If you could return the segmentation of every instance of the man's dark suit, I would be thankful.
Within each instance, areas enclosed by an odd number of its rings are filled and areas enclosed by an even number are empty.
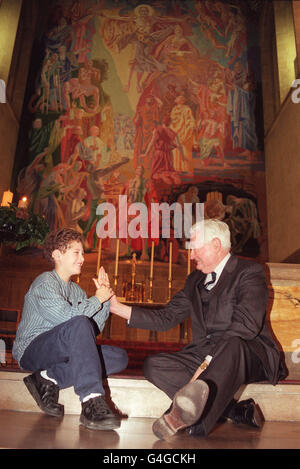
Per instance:
[[[216,285],[209,293],[209,307],[204,319],[203,310],[203,285],[206,275],[196,269],[188,277],[184,288],[174,296],[164,308],[151,310],[133,306],[129,327],[165,331],[182,322],[190,315],[192,322],[192,342],[178,352],[172,354],[162,353],[147,358],[144,367],[145,376],[172,399],[177,390],[189,381],[200,364],[209,353],[213,358],[208,368],[201,374],[201,378],[209,384],[211,400],[208,404],[203,420],[206,433],[210,431],[241,385],[251,382],[266,380],[275,385],[281,376],[280,354],[265,320],[268,292],[263,267],[255,262],[231,256],[226,264]]]

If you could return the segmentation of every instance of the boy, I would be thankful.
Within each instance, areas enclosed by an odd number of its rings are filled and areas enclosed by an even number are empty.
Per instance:
[[[96,288],[95,295],[89,298],[79,285],[71,281],[72,275],[79,275],[84,261],[83,241],[80,233],[71,229],[62,229],[49,235],[46,240],[44,250],[46,258],[54,264],[54,270],[43,273],[36,278],[26,294],[21,318],[13,348],[13,355],[22,369],[34,371],[31,375],[23,379],[25,384],[39,406],[45,413],[58,417],[63,417],[64,407],[58,403],[59,390],[72,386],[79,397],[82,405],[80,424],[92,429],[103,430],[114,429],[120,427],[120,418],[112,412],[105,401],[102,380],[107,375],[118,372],[126,368],[128,361],[126,352],[116,347],[106,346],[101,347],[102,361],[96,345],[96,334],[103,330],[110,308],[109,298],[114,294],[109,285],[108,277],[102,267],[99,272],[98,278],[93,280]],[[95,332],[98,326],[99,331]]]

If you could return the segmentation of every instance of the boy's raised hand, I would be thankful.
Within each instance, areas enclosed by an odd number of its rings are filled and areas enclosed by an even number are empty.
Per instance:
[[[111,289],[109,280],[108,276],[103,267],[101,267],[98,274],[98,278],[93,278],[96,287],[96,291],[95,295],[100,301],[102,303],[109,300],[114,294],[114,291]]]

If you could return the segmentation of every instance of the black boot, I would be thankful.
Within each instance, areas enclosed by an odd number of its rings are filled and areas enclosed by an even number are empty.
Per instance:
[[[261,411],[258,406],[253,399],[248,399],[236,403],[230,410],[228,414],[228,418],[231,419],[234,424],[244,424],[256,428],[261,428],[264,419]]]
[[[51,381],[46,379],[41,376],[39,371],[38,371],[24,378],[23,380],[26,386],[30,393],[33,397],[40,408],[46,413],[53,416],[60,417],[64,416],[64,406],[58,403],[59,393],[59,388],[56,384]]]
[[[120,417],[113,413],[108,406],[103,396],[99,396],[90,399],[82,404],[82,411],[80,417],[80,423],[90,429],[103,430],[110,430],[115,429],[120,427]]]

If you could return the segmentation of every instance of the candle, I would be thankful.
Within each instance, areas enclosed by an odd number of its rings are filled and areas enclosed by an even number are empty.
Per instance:
[[[118,271],[118,266],[119,250],[119,245],[120,241],[121,240],[117,239],[116,252],[115,268],[115,277],[117,277]]]
[[[12,202],[13,197],[13,193],[8,190],[9,191],[5,191],[3,194],[1,205],[2,206],[9,206]]]
[[[20,200],[18,204],[18,208],[27,208],[28,204],[28,198],[25,196],[23,196]]]
[[[192,250],[188,249],[188,260],[187,271],[187,275],[191,274],[190,273],[190,261],[191,251]]]
[[[152,241],[151,254],[150,272],[150,277],[152,280],[153,276],[153,271],[154,255],[154,241]]]
[[[169,245],[169,281],[173,280],[172,279],[172,242],[170,242]]]
[[[97,267],[97,274],[98,276],[99,272],[101,257],[102,242],[102,238],[99,238],[98,249]]]

